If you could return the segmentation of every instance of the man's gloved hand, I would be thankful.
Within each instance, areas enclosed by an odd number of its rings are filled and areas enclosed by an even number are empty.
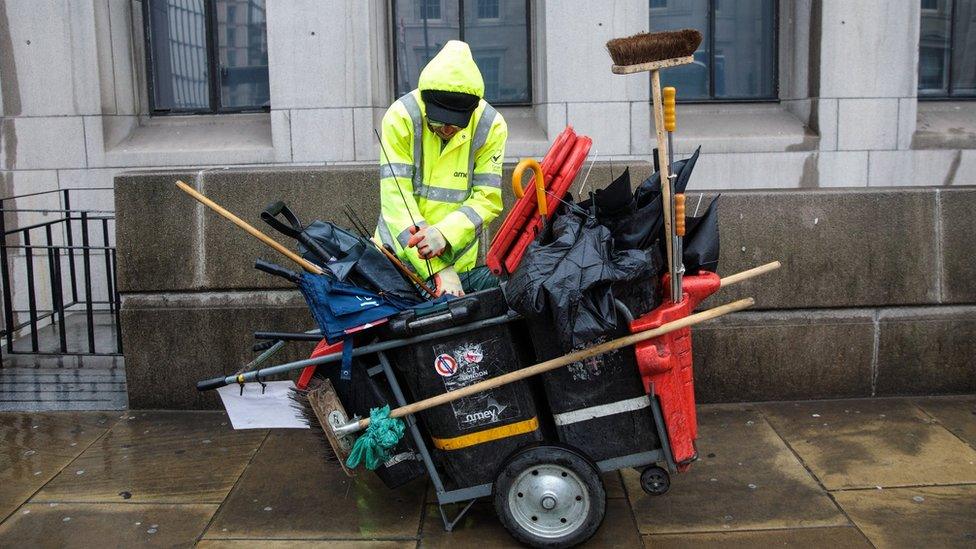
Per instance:
[[[446,240],[438,229],[430,226],[417,229],[418,227],[414,226],[409,229],[412,235],[408,241],[407,247],[417,247],[418,255],[423,259],[428,259],[442,255],[446,248],[447,244]]]
[[[460,297],[464,295],[464,293],[459,276],[453,266],[444,269],[437,273],[434,278],[436,286],[434,291],[438,297],[445,293]]]

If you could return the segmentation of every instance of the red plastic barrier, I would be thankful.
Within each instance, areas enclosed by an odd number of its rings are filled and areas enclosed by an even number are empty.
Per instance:
[[[646,392],[657,396],[661,406],[672,454],[680,472],[685,471],[696,458],[697,419],[695,405],[691,329],[684,328],[635,344],[635,352],[638,366]],[[683,299],[678,305],[668,300],[656,309],[634,320],[631,325],[631,332],[644,331],[690,315],[699,303],[720,288],[720,278],[714,273],[702,271],[698,274],[685,276],[682,285]],[[670,294],[670,278],[666,274],[662,291],[666,296]]]
[[[547,174],[548,187],[547,203],[549,212],[554,211],[559,205],[582,166],[592,145],[592,140],[585,136],[578,136],[573,144],[572,149],[561,165],[554,179]],[[517,268],[527,248],[543,228],[542,219],[537,215],[533,215],[527,220],[527,224],[519,234],[516,241],[509,251],[504,261],[504,269],[507,274],[513,273]]]
[[[491,242],[486,257],[486,264],[496,276],[509,275],[518,267],[525,250],[541,229],[542,225],[537,213],[537,200],[534,192],[526,192],[515,204]],[[562,199],[586,158],[592,141],[589,137],[577,136],[570,125],[558,136],[540,164],[545,178],[547,191]],[[558,199],[549,194],[547,201],[550,212],[558,203]],[[530,177],[526,188],[531,190],[534,184],[534,177]]]

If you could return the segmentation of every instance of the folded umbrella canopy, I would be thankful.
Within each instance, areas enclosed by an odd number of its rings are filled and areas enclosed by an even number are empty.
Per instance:
[[[370,327],[403,310],[410,308],[414,304],[391,295],[383,296],[371,291],[334,279],[329,276],[310,273],[301,273],[298,287],[306,301],[310,312],[322,331],[323,335],[331,345],[344,339],[350,334]]]
[[[345,282],[414,303],[421,301],[412,283],[405,279],[389,259],[365,238],[356,235],[330,222],[316,220],[304,227],[296,215],[280,200],[268,206],[261,214],[263,220],[278,231],[297,240],[299,252],[306,259],[329,270],[339,282]],[[279,220],[277,216],[282,216],[286,222]]]
[[[306,272],[298,273],[258,259],[256,267],[263,271],[286,279],[296,284],[306,301],[310,313],[318,325],[322,335],[331,346],[342,341],[343,358],[340,377],[345,380],[351,379],[353,339],[355,333],[383,323],[391,316],[407,309],[419,310],[434,307],[452,298],[446,295],[431,301],[418,303],[386,293],[381,294],[337,279],[332,273],[319,274]]]
[[[657,241],[664,255],[663,217],[660,186],[660,172],[655,172],[638,186],[635,191],[631,191],[629,169],[625,171],[605,188],[594,192],[594,199],[582,202],[579,206],[595,212],[598,222],[610,229],[616,249],[650,249]],[[694,274],[703,269],[714,272],[717,266],[719,251],[719,240],[716,196],[700,217],[686,216],[686,231],[683,248],[683,263],[687,273]],[[675,193],[684,193],[699,156],[700,147],[690,158],[674,162],[675,184]]]

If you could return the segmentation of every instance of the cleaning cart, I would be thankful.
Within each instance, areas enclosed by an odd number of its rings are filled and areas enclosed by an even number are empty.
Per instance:
[[[198,390],[264,379],[286,372],[302,370],[297,387],[308,391],[308,400],[343,467],[355,474],[345,463],[368,416],[378,422],[377,409],[398,407],[389,415],[403,417],[405,430],[371,468],[391,489],[426,475],[433,484],[445,529],[451,530],[478,499],[491,497],[499,519],[516,539],[533,546],[570,546],[588,539],[603,521],[606,496],[600,473],[627,468],[641,470],[641,486],[653,496],[668,492],[671,474],[686,469],[694,458],[694,403],[691,388],[689,327],[694,323],[748,307],[751,299],[690,315],[699,298],[723,285],[716,275],[704,272],[685,278],[686,295],[678,312],[668,299],[642,316],[618,299],[613,306],[625,321],[615,338],[557,357],[531,320],[511,311],[501,288],[492,288],[431,306],[413,307],[340,330],[322,318],[343,311],[342,303],[308,296],[310,307],[330,308],[313,314],[326,329],[299,334],[263,333],[257,335],[277,342],[257,346],[263,360],[286,340],[317,340],[326,332],[333,342],[322,339],[310,359],[199,382]],[[306,282],[328,274],[297,273],[259,260],[258,269],[302,284],[303,293],[330,291]],[[596,381],[572,374],[584,370],[613,376]],[[776,267],[772,265],[737,276],[739,281]],[[661,293],[654,278],[638,282],[652,285],[654,295]],[[669,357],[680,357],[675,370]]]
[[[631,467],[641,472],[641,487],[651,495],[667,493],[672,473],[686,470],[697,457],[690,333],[691,324],[751,306],[748,299],[692,315],[695,305],[724,284],[745,279],[778,267],[775,263],[722,280],[707,270],[685,277],[681,302],[669,300],[670,278],[644,277],[632,280],[612,305],[619,322],[613,333],[569,353],[547,336],[551,324],[515,313],[500,286],[448,301],[418,303],[396,295],[379,295],[335,279],[342,264],[322,258],[346,258],[350,281],[379,275],[375,272],[356,273],[361,266],[352,256],[378,262],[354,235],[334,225],[315,222],[305,228],[284,204],[273,204],[266,212],[265,221],[299,241],[303,274],[259,260],[256,268],[299,284],[321,329],[299,334],[268,332],[256,335],[274,341],[256,346],[263,353],[246,371],[197,383],[200,390],[264,379],[287,372],[301,370],[297,383],[346,472],[356,474],[346,461],[360,441],[374,438],[367,428],[398,416],[405,422],[386,447],[364,462],[392,489],[425,475],[433,484],[445,529],[451,530],[478,499],[491,498],[500,521],[516,539],[533,546],[568,547],[590,538],[602,522],[606,508],[602,473]],[[565,189],[544,188],[548,179],[538,164],[524,161],[513,179],[520,187],[522,173],[532,169],[537,193],[517,193],[523,208],[539,209],[539,197],[551,217],[574,215]],[[287,340],[321,340],[309,359],[267,368],[259,366]],[[528,215],[495,238],[543,229],[539,216]],[[517,273],[529,247],[509,246],[510,252],[493,255]],[[547,167],[573,179],[582,163],[575,160],[571,170],[552,162]],[[561,146],[588,142],[567,129]],[[289,221],[285,226],[271,222],[280,215]],[[385,416],[376,412],[397,407]]]

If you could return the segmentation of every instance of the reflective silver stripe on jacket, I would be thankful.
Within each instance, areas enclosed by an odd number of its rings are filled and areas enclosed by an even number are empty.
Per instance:
[[[415,183],[415,193],[423,196],[427,199],[443,202],[456,203],[464,202],[468,198],[470,194],[469,190],[457,189],[452,189],[440,187],[429,186],[422,183],[418,184]]]
[[[404,178],[412,178],[414,171],[414,166],[409,164],[401,163],[385,163],[380,166],[380,179],[391,177]]]
[[[483,224],[483,219],[472,207],[468,206],[463,206],[456,211],[463,213],[474,225],[476,231],[480,230],[480,229]]]
[[[422,184],[423,176],[423,156],[422,151],[423,129],[423,119],[419,105],[413,93],[409,93],[400,98],[410,117],[413,125],[413,155],[414,171],[413,175],[414,193],[419,194],[418,190]]]
[[[590,420],[611,415],[640,410],[650,406],[650,400],[647,394],[639,397],[623,400],[611,403],[584,408],[554,415],[555,424],[561,426]]]
[[[492,173],[475,173],[472,179],[472,186],[481,186],[497,188],[501,188],[501,175]]]
[[[488,135],[498,112],[492,106],[487,103],[480,118],[475,130],[471,145],[468,165],[469,183],[469,189],[474,183],[474,166],[477,151],[483,147],[487,141]]]

